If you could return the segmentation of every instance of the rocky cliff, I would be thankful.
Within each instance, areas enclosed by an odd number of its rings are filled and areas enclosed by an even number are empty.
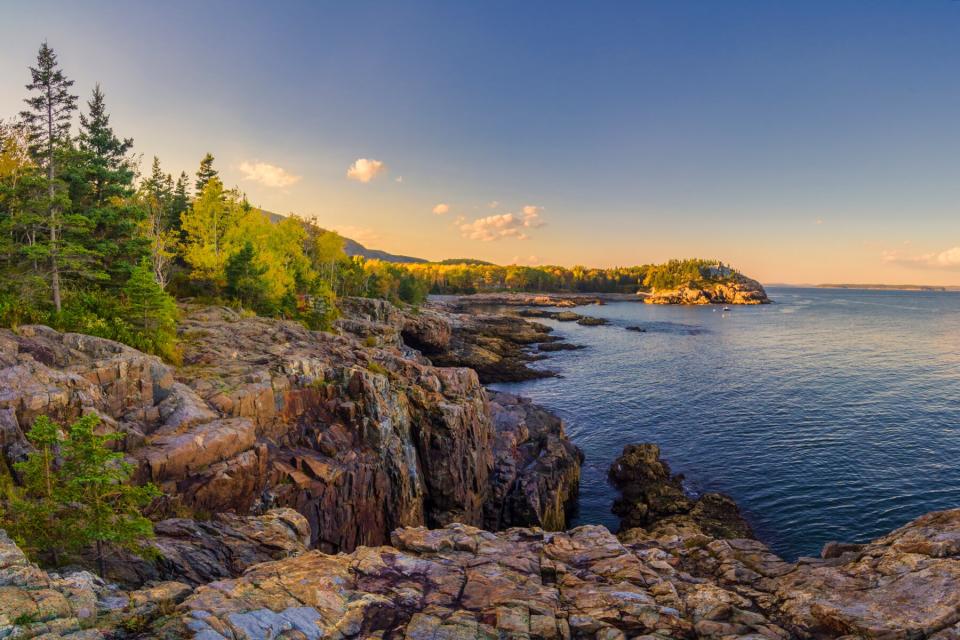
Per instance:
[[[355,301],[338,335],[309,331],[297,323],[246,317],[224,308],[189,308],[179,326],[184,349],[183,365],[176,368],[116,342],[34,326],[0,331],[0,451],[9,466],[29,451],[24,433],[41,413],[64,422],[91,411],[125,434],[125,450],[138,467],[138,479],[156,482],[169,496],[159,513],[192,515],[202,518],[222,512],[259,513],[273,507],[289,507],[307,517],[311,547],[333,552],[386,543],[392,530],[404,526],[442,526],[449,523],[531,525],[562,528],[579,479],[579,453],[566,439],[561,426],[517,410],[517,399],[498,393],[492,402],[472,369],[436,366],[405,343],[405,338],[426,351],[444,347],[452,335],[449,323],[439,314],[404,314],[380,300]],[[554,473],[541,474],[546,460],[557,465]]]
[[[686,286],[668,290],[655,290],[643,300],[647,304],[684,304],[691,305],[714,304],[729,304],[744,305],[765,304],[770,302],[762,285],[757,281],[746,277],[740,274],[736,274],[731,278],[722,282],[707,283],[696,286]]]

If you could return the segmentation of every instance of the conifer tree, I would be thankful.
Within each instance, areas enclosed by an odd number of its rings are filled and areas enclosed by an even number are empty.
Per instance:
[[[69,148],[71,117],[76,108],[77,97],[69,92],[74,82],[67,79],[58,65],[55,52],[44,42],[39,49],[36,67],[30,67],[31,81],[26,88],[36,94],[24,100],[30,108],[20,113],[27,130],[30,153],[34,160],[45,172],[46,191],[44,204],[46,240],[42,252],[49,262],[53,304],[58,314],[62,310],[61,289],[61,262],[67,253],[63,235],[65,224],[64,210],[70,205],[60,180],[60,159],[65,148]]]
[[[228,295],[240,302],[241,306],[246,305],[255,309],[262,307],[266,297],[267,285],[263,278],[268,268],[256,264],[257,257],[252,242],[246,241],[240,250],[228,259],[225,266],[226,290]]]
[[[200,166],[197,172],[197,179],[195,185],[195,193],[200,194],[204,189],[210,180],[218,176],[218,172],[213,168],[214,156],[208,152],[201,161]]]
[[[91,258],[86,275],[102,276],[109,274],[114,282],[124,279],[129,271],[129,265],[135,264],[147,248],[138,236],[137,229],[144,212],[132,201],[134,170],[129,153],[133,143],[132,139],[119,139],[110,125],[110,117],[106,110],[105,98],[100,86],[96,85],[88,104],[88,114],[80,116],[81,125],[78,140],[82,170],[74,197],[75,213],[82,213],[90,222],[91,232],[85,244]]]
[[[63,442],[59,427],[45,416],[39,416],[26,436],[35,450],[23,461],[15,464],[15,468],[22,478],[22,489],[13,494],[9,510],[12,516],[5,525],[16,540],[32,554],[49,553],[54,566],[58,565],[70,529],[69,514],[64,513],[63,500],[63,482],[56,466],[56,459]]]
[[[129,279],[124,288],[124,293],[127,300],[125,319],[138,329],[144,343],[137,346],[171,360],[176,358],[175,348],[177,308],[174,300],[155,279],[154,269],[145,257],[132,271]]]
[[[63,458],[62,475],[64,479],[64,494],[71,507],[73,524],[71,536],[79,546],[93,546],[99,575],[104,578],[106,552],[109,544],[137,551],[140,541],[153,535],[152,523],[142,515],[142,509],[161,493],[151,484],[136,486],[129,483],[135,467],[124,459],[124,454],[110,450],[109,444],[122,438],[122,434],[115,432],[99,434],[95,431],[100,419],[94,414],[87,414],[71,425],[62,447]]]
[[[173,193],[173,197],[170,212],[169,228],[173,230],[179,235],[181,226],[181,217],[190,205],[190,196],[188,192],[189,186],[189,179],[185,172],[182,171],[176,182]]]

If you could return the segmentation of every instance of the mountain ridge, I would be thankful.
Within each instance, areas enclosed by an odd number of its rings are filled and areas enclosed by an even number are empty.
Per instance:
[[[399,263],[425,263],[429,262],[428,260],[411,256],[396,254],[376,249],[371,249],[356,241],[341,234],[344,240],[344,251],[349,257],[360,256],[367,259],[376,259],[384,262]],[[268,216],[271,221],[275,223],[289,216],[272,212],[257,206],[257,209]]]

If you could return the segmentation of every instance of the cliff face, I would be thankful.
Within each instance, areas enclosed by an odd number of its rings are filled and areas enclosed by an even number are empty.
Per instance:
[[[454,521],[482,526],[487,522],[563,527],[568,499],[576,495],[580,459],[558,425],[545,426],[491,401],[472,369],[437,367],[404,344],[402,335],[416,336],[421,346],[449,341],[450,328],[441,315],[404,316],[387,302],[357,301],[343,336],[312,332],[295,323],[246,317],[222,308],[190,309],[181,324],[185,363],[177,369],[115,342],[33,326],[0,332],[0,448],[8,465],[23,457],[29,449],[23,433],[41,413],[64,422],[91,411],[128,435],[123,446],[138,465],[138,479],[155,481],[170,497],[166,507],[172,515],[186,510],[201,516],[229,511],[257,513],[276,506],[292,507],[309,520],[311,546],[331,552],[387,543],[391,531],[401,526],[441,526]],[[552,457],[563,471],[530,481],[538,461]],[[513,407],[514,400],[505,395],[502,401]]]
[[[763,287],[758,281],[736,274],[732,279],[726,282],[707,284],[701,287],[694,287],[686,286],[671,290],[655,291],[645,298],[644,302],[650,304],[690,304],[694,305],[709,304],[732,304],[743,305],[766,304],[769,300]]]

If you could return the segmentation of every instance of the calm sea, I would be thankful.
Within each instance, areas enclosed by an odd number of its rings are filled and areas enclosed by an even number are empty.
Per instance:
[[[542,365],[560,372],[563,377],[495,386],[531,397],[565,418],[571,438],[584,450],[586,457],[577,523],[602,523],[616,531],[617,520],[609,511],[615,493],[606,481],[606,469],[627,443],[656,442],[674,471],[685,474],[690,492],[721,491],[734,496],[761,539],[786,558],[817,554],[828,540],[867,541],[931,510],[960,507],[960,293],[851,291],[783,288],[767,291],[776,304],[754,307],[684,307],[618,303],[576,309],[582,313],[610,319],[610,326],[591,327],[548,321],[558,334],[587,349],[553,354]],[[648,329],[643,334],[624,329],[633,324]]]

